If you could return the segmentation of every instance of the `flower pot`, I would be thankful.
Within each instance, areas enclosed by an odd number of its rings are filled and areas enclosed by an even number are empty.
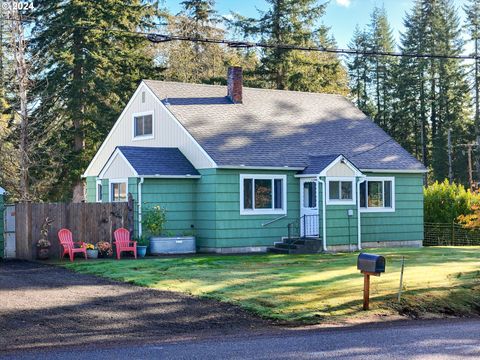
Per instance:
[[[87,249],[86,251],[87,255],[87,258],[92,259],[97,259],[98,257],[98,249]]]
[[[50,247],[37,247],[37,259],[42,260],[47,260],[49,257],[50,251]]]
[[[145,257],[147,249],[147,246],[139,245],[137,245],[137,256],[142,258]]]

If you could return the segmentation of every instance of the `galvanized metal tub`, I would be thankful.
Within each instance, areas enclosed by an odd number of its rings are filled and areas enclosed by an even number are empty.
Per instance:
[[[150,254],[154,255],[167,254],[181,254],[196,253],[196,242],[195,237],[151,237],[150,240]]]

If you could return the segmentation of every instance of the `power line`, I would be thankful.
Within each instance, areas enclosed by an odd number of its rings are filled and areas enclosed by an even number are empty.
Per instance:
[[[363,50],[340,48],[332,48],[320,46],[306,46],[277,43],[255,42],[199,37],[172,35],[120,29],[104,28],[92,25],[82,25],[56,24],[52,27],[67,28],[71,28],[85,30],[91,30],[107,32],[115,32],[131,34],[148,39],[151,43],[163,43],[173,41],[184,41],[188,42],[226,45],[232,48],[242,49],[255,48],[305,51],[309,51],[338,54],[342,55],[381,56],[428,59],[446,59],[469,60],[478,60],[480,56],[463,54],[459,55],[450,55],[430,53],[409,53],[371,50]],[[19,20],[11,18],[2,17],[3,20],[10,21],[20,21],[30,23],[36,22],[36,20],[30,17],[26,19]]]

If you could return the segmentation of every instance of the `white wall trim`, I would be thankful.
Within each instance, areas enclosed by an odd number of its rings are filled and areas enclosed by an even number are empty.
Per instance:
[[[399,169],[395,170],[389,169],[361,169],[362,172],[369,173],[369,172],[376,173],[396,173],[415,174],[423,174],[428,173],[429,170],[425,169],[413,170],[405,170]]]
[[[190,175],[186,174],[188,175],[142,175],[141,178],[150,179],[198,179],[202,177],[201,175]]]
[[[363,207],[360,207],[360,213],[378,213],[395,212],[396,205],[395,203],[396,199],[395,192],[396,194],[395,183],[395,177],[384,176],[380,177],[365,177],[366,183],[366,187],[367,195],[368,197],[368,181],[392,181],[392,200],[391,198],[392,208],[382,207],[376,207],[368,208],[368,198],[366,199],[367,203],[367,208]],[[383,201],[385,201],[384,196],[385,191],[384,190],[384,186],[382,186],[382,191],[383,191],[382,195]],[[359,195],[359,203],[360,201],[360,193]]]
[[[131,123],[132,121],[132,141],[146,140],[155,138],[155,115],[153,110],[149,110],[151,111],[146,111],[135,113],[132,114]],[[148,115],[152,115],[152,134],[137,136],[135,136],[135,117],[145,116]]]
[[[326,186],[326,204],[329,205],[355,205],[356,203],[356,192],[355,181],[356,177],[327,177],[325,178]],[[346,200],[339,200],[333,199],[331,200],[329,196],[330,183],[331,181],[350,182],[352,183],[352,199]]]
[[[117,147],[105,165],[102,169],[98,177],[101,179],[103,179],[106,172],[110,167],[117,156],[120,156],[123,160],[128,166],[132,172],[133,177],[137,177],[139,176],[137,172],[130,163],[124,155]]]
[[[109,179],[109,200],[110,202],[114,202],[112,196],[112,184],[118,184],[125,183],[126,185],[127,200],[125,202],[129,201],[128,200],[128,178],[120,178],[118,179]]]
[[[240,184],[240,189],[239,193],[240,199],[240,215],[283,215],[287,214],[287,206],[288,202],[287,195],[287,176],[278,174],[240,174],[239,178]],[[283,184],[282,194],[283,200],[283,209],[255,209],[251,210],[247,209],[244,209],[244,179],[261,179],[270,180],[279,179],[283,180],[282,184]],[[273,205],[273,200],[274,196],[273,187],[272,188],[272,207]],[[254,203],[254,198],[252,200]]]
[[[279,167],[257,166],[247,166],[237,165],[235,166],[219,166],[215,167],[218,169],[233,170],[237,170],[241,169],[246,170],[291,170],[300,171],[305,169],[305,167],[291,167],[287,166]],[[317,175],[310,175],[306,177],[314,177]],[[297,177],[301,177],[303,175],[294,175]]]

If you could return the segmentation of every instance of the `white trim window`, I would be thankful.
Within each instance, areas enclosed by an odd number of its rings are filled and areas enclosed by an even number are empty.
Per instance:
[[[287,180],[285,175],[256,175],[240,174],[240,215],[280,214],[286,214],[287,210],[287,197],[286,184]]]
[[[362,212],[395,212],[395,177],[369,177],[362,183],[360,183],[360,208]]]
[[[103,200],[103,189],[102,182],[101,180],[97,180],[96,183],[96,202],[102,202]]]
[[[327,204],[332,205],[348,205],[355,204],[356,200],[355,188],[354,183],[354,178],[350,177],[328,177],[327,180],[326,192],[328,196],[327,197]]]
[[[117,179],[113,180],[109,180],[109,191],[110,195],[109,197],[111,202],[125,202],[127,201],[128,187],[128,180],[126,179]]]
[[[149,139],[154,137],[153,133],[154,131],[154,122],[153,111],[138,113],[133,114],[133,140]]]

